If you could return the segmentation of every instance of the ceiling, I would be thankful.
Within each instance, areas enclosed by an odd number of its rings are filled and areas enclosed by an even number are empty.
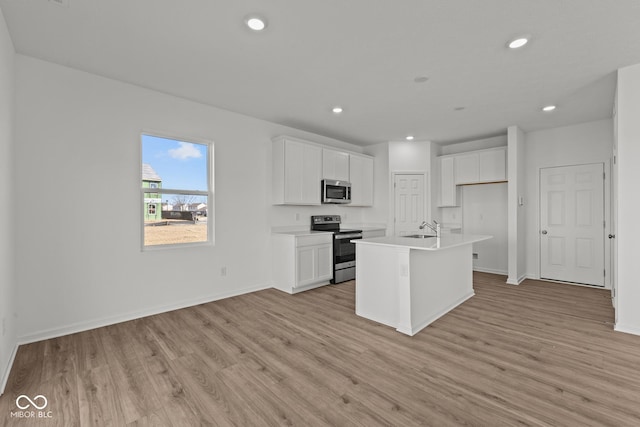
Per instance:
[[[360,145],[404,139],[407,135],[444,144],[505,134],[507,126],[516,125],[530,131],[611,117],[615,85],[615,69],[640,62],[640,2],[636,0],[333,0],[28,0],[0,0],[16,52],[122,81]],[[257,12],[269,21],[266,30],[257,34],[244,25],[245,16]],[[507,41],[521,34],[531,35],[531,41],[518,51],[506,48]],[[541,107],[552,103],[558,106],[554,113],[541,113]],[[345,109],[339,116],[330,111],[335,104]],[[415,83],[415,77],[428,77],[427,82]]]

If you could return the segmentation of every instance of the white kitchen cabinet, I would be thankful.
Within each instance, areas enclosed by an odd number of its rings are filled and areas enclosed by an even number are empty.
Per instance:
[[[288,137],[279,137],[274,140],[272,149],[273,163],[273,173],[272,177],[273,191],[273,204],[316,205],[321,204],[321,184],[322,148],[314,144]]]
[[[507,151],[506,147],[501,147],[497,149],[485,150],[478,152],[479,162],[479,182],[495,182],[504,181],[507,179],[506,170],[507,158],[506,160]]]
[[[345,181],[349,181],[349,174],[350,158],[349,153],[331,149],[323,148],[322,151],[322,179],[329,179]]]
[[[373,187],[374,173],[373,158],[361,155],[350,154],[349,161],[350,176],[352,201],[348,206],[373,206]]]
[[[507,151],[506,147],[500,147],[489,149],[476,151],[459,154],[452,156],[455,160],[455,181],[456,185],[472,184],[504,181],[507,179],[506,174],[506,155]]]
[[[302,235],[278,233],[272,235],[273,263],[273,275],[275,288],[292,294],[328,284],[333,277],[333,242],[331,233],[306,234]]]
[[[456,185],[455,177],[456,165],[454,157],[438,157],[439,173],[439,186],[438,207],[446,207],[457,206],[459,205],[458,192]]]
[[[479,156],[477,152],[473,152],[471,153],[467,153],[454,156],[455,168],[455,185],[470,184],[479,182]]]

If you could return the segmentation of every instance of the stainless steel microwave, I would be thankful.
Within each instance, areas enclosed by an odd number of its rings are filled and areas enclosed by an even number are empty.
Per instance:
[[[346,181],[341,181],[325,179],[322,182],[322,203],[329,204],[344,204],[351,203],[351,184]]]

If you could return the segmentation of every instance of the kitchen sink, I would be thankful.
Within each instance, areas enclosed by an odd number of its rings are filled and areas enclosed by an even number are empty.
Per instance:
[[[430,238],[434,238],[437,236],[435,235],[417,234],[413,235],[407,235],[402,237],[413,238],[421,239]]]

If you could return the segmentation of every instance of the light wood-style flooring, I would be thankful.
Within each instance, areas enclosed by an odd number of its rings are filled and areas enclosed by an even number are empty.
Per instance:
[[[170,426],[229,425],[366,426],[458,425],[487,426],[640,426],[640,337],[612,331],[613,313],[608,291],[528,280],[519,286],[504,285],[505,277],[479,273],[474,274],[475,296],[413,337],[354,315],[354,282],[324,287],[292,296],[271,289],[24,346],[20,346],[5,394],[0,399],[0,425],[63,426]],[[51,419],[19,420],[9,417],[18,394],[47,396]]]

